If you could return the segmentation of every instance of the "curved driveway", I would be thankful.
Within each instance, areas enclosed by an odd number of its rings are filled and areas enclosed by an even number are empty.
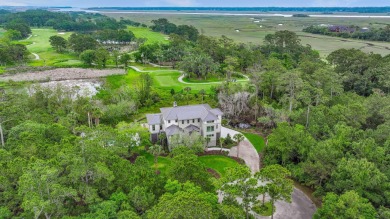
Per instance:
[[[274,219],[311,219],[316,210],[316,206],[302,191],[295,187],[292,194],[291,204],[283,201],[277,201],[275,204],[276,208],[276,212],[274,214]],[[251,169],[252,173],[259,171],[260,158],[257,152],[251,143],[246,139],[240,144],[240,152],[239,157],[244,160],[247,166]],[[240,133],[236,131],[222,126],[221,133],[221,137],[225,137],[229,134],[233,137],[234,135]],[[237,156],[237,147],[233,147],[230,151],[229,156]],[[269,217],[256,215],[256,219],[268,219],[272,217]]]

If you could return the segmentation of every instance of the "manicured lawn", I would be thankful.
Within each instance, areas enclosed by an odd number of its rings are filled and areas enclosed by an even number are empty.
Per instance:
[[[129,30],[133,32],[137,39],[138,38],[145,38],[147,39],[146,44],[161,43],[167,43],[168,41],[168,36],[165,35],[160,33],[151,31],[149,28],[145,27],[135,27],[129,26],[128,29]]]
[[[218,172],[221,177],[225,175],[227,173],[226,172],[225,168],[230,167],[234,167],[240,165],[238,162],[228,157],[220,155],[208,155],[206,156],[200,156],[199,159],[207,168],[210,168]]]
[[[162,174],[166,174],[167,170],[167,169],[171,164],[171,160],[169,158],[160,156],[158,158],[158,163],[157,165],[158,169]],[[144,156],[148,161],[153,169],[155,168],[154,157],[153,155],[147,152],[143,151],[141,151],[140,156]]]
[[[73,53],[58,53],[50,46],[49,38],[54,35],[61,36],[67,39],[72,33],[68,32],[64,34],[59,34],[56,30],[52,29],[32,29],[32,34],[31,38],[24,40],[18,42],[26,44],[29,51],[37,54],[41,58],[35,61],[33,56],[31,56],[32,60],[30,60],[29,65],[34,66],[44,66],[44,65],[60,67],[65,66],[80,66],[81,62],[78,60],[78,56]]]
[[[243,133],[246,138],[250,141],[255,148],[258,153],[261,153],[263,150],[265,146],[265,144],[264,140],[260,135],[249,133]]]

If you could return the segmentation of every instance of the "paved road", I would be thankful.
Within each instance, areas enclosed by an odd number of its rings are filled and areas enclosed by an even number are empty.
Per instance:
[[[276,211],[274,214],[274,219],[311,219],[316,211],[316,207],[314,203],[300,190],[296,188],[294,188],[294,190],[292,194],[292,201],[293,202],[289,203],[282,201],[278,201],[275,203]],[[256,215],[256,219],[268,219],[272,217],[269,217]],[[267,202],[270,199],[266,198]]]

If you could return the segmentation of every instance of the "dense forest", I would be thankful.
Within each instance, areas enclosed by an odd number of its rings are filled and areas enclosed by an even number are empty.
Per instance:
[[[377,41],[390,42],[390,25],[386,25],[385,27],[381,28],[369,28],[365,27],[364,29],[356,26],[352,26],[346,27],[342,26],[338,27],[339,26],[334,26],[334,29],[344,29],[346,30],[336,31],[332,31],[332,26],[328,27],[316,26],[310,26],[303,29],[304,32],[331,36],[347,38],[351,38],[365,40]]]
[[[295,32],[280,31],[267,35],[262,46],[238,43],[224,36],[217,38],[201,35],[192,27],[177,26],[164,19],[154,20],[151,30],[170,34],[168,44],[142,44],[134,54],[120,54],[102,47],[101,42],[112,40],[123,42],[134,41],[133,35],[120,27],[121,22],[104,18],[113,27],[96,29],[91,33],[73,33],[67,41],[59,36],[50,39],[53,46],[60,52],[67,49],[77,52],[86,64],[104,68],[108,59],[121,60],[125,68],[131,58],[140,63],[157,63],[179,69],[187,73],[187,77],[205,80],[211,77],[223,78],[224,82],[203,93],[201,98],[188,92],[154,88],[151,74],[139,73],[133,86],[105,87],[95,96],[82,96],[75,90],[59,86],[54,89],[37,86],[24,89],[25,83],[0,89],[0,218],[235,218],[250,218],[250,211],[263,204],[256,198],[262,194],[268,194],[271,204],[278,200],[291,201],[292,179],[315,190],[314,195],[323,201],[313,218],[376,218],[385,219],[390,217],[390,117],[390,56],[368,54],[356,49],[342,49],[334,51],[324,60],[308,45],[303,46]],[[178,100],[178,95],[186,94],[186,102],[200,103],[205,95],[210,104],[218,106],[224,113],[224,125],[234,127],[241,123],[247,123],[267,137],[268,143],[262,155],[263,168],[253,176],[245,165],[226,169],[226,174],[218,178],[214,177],[200,161],[199,157],[205,146],[202,138],[196,145],[191,143],[179,145],[172,151],[167,150],[162,136],[157,146],[150,143],[148,131],[136,120],[151,109]],[[29,22],[24,14],[14,14],[29,26],[40,26],[44,21]],[[243,75],[250,77],[247,87],[230,79]],[[171,163],[164,170],[156,164],[162,160]],[[218,202],[218,191],[226,195],[222,202]],[[14,23],[6,15],[4,22]],[[270,182],[260,186],[258,180]],[[61,14],[56,16],[70,17],[72,14]],[[235,197],[240,197],[243,202],[237,202]],[[48,16],[46,22],[56,18]],[[90,15],[99,20],[100,15]],[[150,165],[149,158],[157,165]]]

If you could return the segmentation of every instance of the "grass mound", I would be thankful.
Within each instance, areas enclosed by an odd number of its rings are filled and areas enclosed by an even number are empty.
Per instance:
[[[261,153],[263,150],[265,146],[265,144],[264,140],[260,135],[249,133],[243,133],[244,135],[251,143],[255,148],[258,153]]]

